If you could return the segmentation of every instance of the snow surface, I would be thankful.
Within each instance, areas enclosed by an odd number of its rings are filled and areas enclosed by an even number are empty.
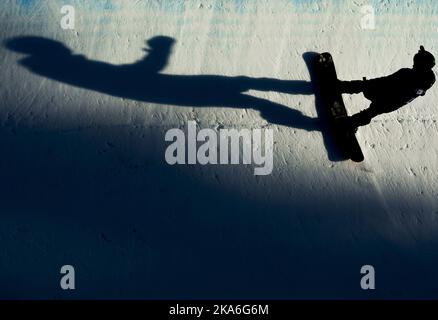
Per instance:
[[[310,131],[269,121],[254,108],[163,104],[118,97],[69,85],[34,73],[18,64],[26,56],[9,50],[2,44],[0,51],[1,64],[0,113],[0,298],[319,298],[438,298],[438,172],[437,87],[396,113],[382,115],[357,134],[367,161],[360,164],[335,159],[320,130]],[[332,52],[340,79],[383,76],[412,65],[412,59],[421,44],[437,54],[438,2],[432,0],[388,1],[237,0],[221,1],[183,0],[161,1],[60,1],[2,0],[0,6],[1,41],[27,35],[54,39],[91,60],[115,64],[132,64],[144,56],[145,40],[162,34],[177,40],[164,73],[171,75],[213,75],[310,81],[309,71],[303,56],[306,52]],[[274,130],[274,170],[270,176],[253,176],[253,166],[169,166],[164,160],[166,130],[185,126],[188,120],[196,120],[200,128],[270,128]],[[246,93],[281,104],[315,119],[315,96],[252,90]],[[76,271],[76,291],[63,292],[59,286],[61,265],[72,264]],[[369,264],[376,268],[376,291],[360,290],[360,267]],[[62,30],[60,8],[65,2],[76,6],[76,30]],[[361,30],[363,4],[372,4],[376,11],[376,30]],[[344,97],[350,114],[367,107],[368,101],[360,95]]]

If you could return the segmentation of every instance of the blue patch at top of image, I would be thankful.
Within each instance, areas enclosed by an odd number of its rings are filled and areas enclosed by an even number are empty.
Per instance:
[[[246,6],[246,0],[233,0],[234,6],[235,11],[240,14],[243,14],[245,12]]]
[[[18,0],[19,10],[20,8],[19,13],[22,14],[28,14],[32,13],[35,9],[36,7],[37,1],[33,0]]]
[[[138,4],[141,5],[147,9],[161,11],[171,13],[184,13],[186,9],[186,6],[184,0],[160,1],[154,0],[150,0],[148,1],[144,1]]]
[[[328,5],[329,10],[330,10],[334,8],[338,8],[339,6],[342,2],[348,5],[348,2],[340,0],[333,0],[329,2],[328,2],[324,0],[291,0],[291,3],[293,7],[293,11],[295,12],[306,13],[322,13],[326,12],[325,8],[327,7],[327,3]]]
[[[34,5],[35,1],[36,0],[18,0],[18,2],[19,2],[21,6],[26,7]]]
[[[415,0],[411,2],[407,1],[393,0],[370,0],[366,5],[370,5],[374,8],[376,15],[388,14],[411,15],[425,15],[425,16],[438,14],[438,1],[434,0]]]
[[[70,5],[74,6],[78,8],[85,8],[86,10],[99,11],[115,11],[119,9],[119,5],[116,5],[113,0],[97,0],[93,1],[79,0],[51,0],[46,1],[36,0],[17,0],[20,15],[37,14],[37,10],[44,5],[46,6],[51,3],[49,2],[57,4],[60,7],[64,5]]]
[[[116,11],[118,8],[114,3],[112,0],[107,0],[105,1],[90,1],[86,3],[86,6],[90,9],[92,9],[98,11]]]

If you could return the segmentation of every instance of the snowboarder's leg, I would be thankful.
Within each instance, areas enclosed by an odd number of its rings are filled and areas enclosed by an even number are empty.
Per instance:
[[[379,108],[374,104],[376,103],[372,103],[369,108],[366,109],[350,117],[350,122],[353,128],[358,128],[356,127],[368,125],[371,121],[371,119],[380,114],[384,112],[379,111]]]
[[[364,91],[365,89],[365,81],[360,80],[356,80],[354,81],[338,81],[338,89],[341,93],[356,94]]]

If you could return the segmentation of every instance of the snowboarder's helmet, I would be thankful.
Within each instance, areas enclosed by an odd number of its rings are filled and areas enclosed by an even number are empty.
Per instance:
[[[424,46],[420,46],[420,50],[418,52],[414,57],[414,68],[421,70],[428,70],[432,69],[435,65],[435,59],[433,55],[429,52],[424,49]]]

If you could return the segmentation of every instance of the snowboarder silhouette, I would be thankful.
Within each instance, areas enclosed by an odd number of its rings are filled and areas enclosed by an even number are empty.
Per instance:
[[[414,57],[414,64],[412,69],[406,68],[401,69],[393,74],[389,76],[368,80],[365,77],[364,80],[346,81],[338,81],[338,87],[341,93],[355,94],[363,92],[364,96],[371,101],[370,107],[348,118],[348,125],[355,130],[360,126],[366,125],[370,123],[371,119],[381,114],[395,111],[420,96],[424,96],[427,90],[431,88],[435,82],[435,76],[432,69],[435,65],[435,58],[431,53],[425,50],[421,45],[420,49]]]

